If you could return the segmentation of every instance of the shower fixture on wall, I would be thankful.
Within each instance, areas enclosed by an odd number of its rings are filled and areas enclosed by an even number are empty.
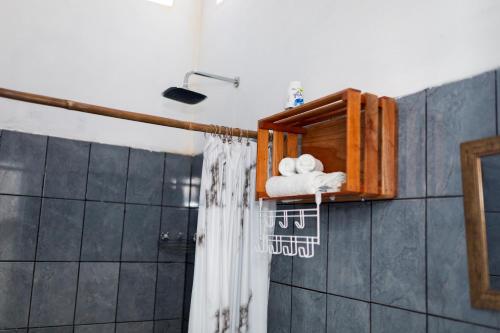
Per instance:
[[[197,75],[217,80],[229,82],[233,84],[235,88],[239,87],[240,77],[230,78],[214,74],[207,73],[198,71],[191,71],[185,74],[184,80],[182,88],[178,87],[171,87],[164,91],[162,95],[167,98],[183,103],[188,104],[195,104],[199,103],[204,100],[207,96],[189,89],[188,80],[191,75]]]
[[[181,232],[174,233],[168,232],[161,232],[158,242],[160,250],[169,252],[174,253],[194,253],[195,251],[197,237],[196,234],[190,239],[185,235]]]

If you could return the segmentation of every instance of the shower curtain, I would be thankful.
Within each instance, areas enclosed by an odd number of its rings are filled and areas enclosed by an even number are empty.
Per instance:
[[[229,141],[217,136],[209,136],[205,147],[200,194],[200,203],[198,219],[196,252],[189,326],[189,333],[231,333],[236,332],[263,333],[267,332],[267,310],[270,264],[271,256],[267,253],[257,252],[257,246],[259,239],[258,204],[255,200],[255,171],[256,143],[244,139],[241,143],[237,140]]]

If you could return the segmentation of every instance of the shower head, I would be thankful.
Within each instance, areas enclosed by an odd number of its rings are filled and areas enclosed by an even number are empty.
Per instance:
[[[191,75],[197,75],[218,80],[234,83],[233,84],[236,89],[239,85],[240,81],[239,77],[230,78],[208,73],[196,71],[191,71],[186,73],[184,78],[183,87],[171,87],[164,91],[162,95],[167,98],[183,103],[190,104],[196,104],[202,101],[207,98],[207,96],[191,90],[189,89],[188,80]]]
[[[174,100],[182,103],[194,105],[204,100],[208,96],[183,88],[175,87],[171,87],[164,91],[162,95],[166,98]]]

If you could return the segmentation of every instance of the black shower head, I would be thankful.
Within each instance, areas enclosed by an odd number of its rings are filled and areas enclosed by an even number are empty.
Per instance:
[[[167,98],[180,102],[193,105],[199,103],[204,100],[208,96],[183,88],[171,87],[164,91],[162,95]]]
[[[208,78],[229,82],[233,84],[236,89],[239,85],[240,81],[239,77],[231,78],[226,77],[214,74],[207,73],[198,71],[190,71],[185,74],[184,80],[182,88],[174,87],[169,88],[163,92],[163,96],[170,99],[180,102],[188,104],[196,104],[202,101],[207,98],[207,96],[193,91],[188,89],[189,87],[188,82],[190,75],[196,75]]]

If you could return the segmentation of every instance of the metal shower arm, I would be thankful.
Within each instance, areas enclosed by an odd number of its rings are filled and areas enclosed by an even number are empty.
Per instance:
[[[230,78],[214,74],[206,73],[207,72],[194,71],[190,71],[185,74],[183,85],[183,88],[188,88],[188,84],[189,78],[192,75],[196,75],[214,79],[228,82],[233,83],[234,87],[236,88],[238,87],[240,82],[240,77]]]

